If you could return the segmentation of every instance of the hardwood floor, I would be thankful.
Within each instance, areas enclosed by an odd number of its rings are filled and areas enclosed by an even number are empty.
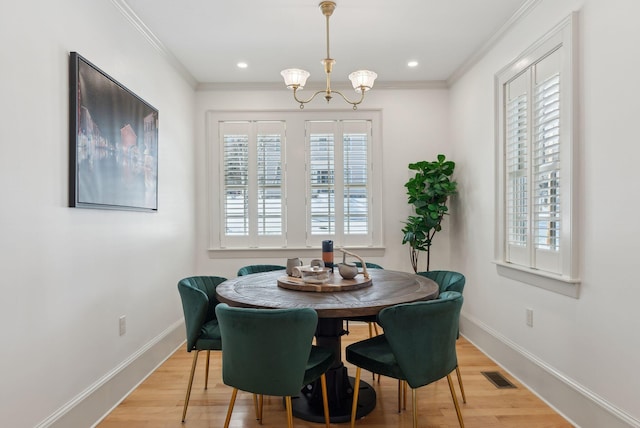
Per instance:
[[[188,428],[223,427],[232,389],[221,382],[221,353],[212,351],[208,390],[204,391],[204,379],[205,353],[200,354],[185,423],[180,422],[192,358],[183,347],[177,351],[136,389],[99,424],[98,428],[184,427]],[[471,344],[462,337],[458,340],[458,358],[468,402],[463,405],[454,372],[453,377],[466,428],[548,428],[573,427],[567,421],[512,378]],[[379,383],[372,380],[370,373],[363,371],[363,379],[375,387],[377,395],[377,406],[370,414],[356,422],[356,427],[382,428],[387,427],[412,427],[411,393],[408,389],[407,410],[397,414],[397,380],[382,377]],[[446,379],[418,389],[418,424],[420,428],[458,428],[459,426]],[[286,427],[286,417],[281,397],[264,397],[264,418],[262,426],[256,421],[251,394],[239,391],[230,426],[234,428],[247,427]],[[350,335],[343,337],[343,346],[368,337],[367,325],[360,323],[350,323]],[[483,375],[482,371],[498,371],[517,387],[509,389],[498,389]],[[299,428],[316,428],[324,425],[294,418],[294,427]],[[346,362],[350,376],[355,376],[355,368]],[[349,422],[331,425],[338,427],[349,427]]]

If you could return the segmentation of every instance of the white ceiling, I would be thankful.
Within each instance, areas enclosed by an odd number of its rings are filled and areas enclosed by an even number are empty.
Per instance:
[[[267,83],[282,82],[280,71],[286,68],[303,68],[311,73],[310,82],[323,82],[324,74],[320,61],[326,56],[325,19],[318,6],[320,0],[118,0],[124,10],[143,26],[152,38],[199,83]],[[369,69],[378,73],[378,82],[388,83],[446,81],[465,65],[515,17],[526,9],[530,0],[336,0],[337,7],[330,21],[330,41],[331,55],[336,61],[332,75],[332,82],[346,80],[349,73],[358,69]],[[406,66],[409,60],[419,61],[419,65],[413,69]],[[236,64],[241,61],[249,64],[247,69],[239,69]]]

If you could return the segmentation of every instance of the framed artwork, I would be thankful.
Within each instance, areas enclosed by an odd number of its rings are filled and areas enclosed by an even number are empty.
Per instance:
[[[157,212],[158,154],[158,110],[153,107],[77,53],[70,52],[70,144],[69,207],[146,211]]]

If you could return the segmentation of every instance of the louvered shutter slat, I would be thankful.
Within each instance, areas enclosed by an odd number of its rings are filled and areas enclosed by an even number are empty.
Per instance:
[[[528,186],[527,173],[528,169],[527,120],[527,104],[528,100],[526,94],[522,94],[509,101],[507,105],[506,130],[507,137],[506,144],[507,187],[506,191],[507,225],[507,241],[509,245],[520,246],[528,245]]]
[[[344,155],[344,234],[368,234],[368,191],[367,187],[368,181],[368,142],[366,133],[350,133],[344,135],[344,141],[343,145]]]
[[[282,226],[283,207],[282,200],[282,157],[281,152],[282,134],[259,134],[257,138],[258,140],[258,170],[257,174],[258,198],[258,235],[280,235],[283,233]]]
[[[334,135],[330,133],[310,133],[310,148],[309,152],[310,166],[311,202],[310,206],[311,230],[312,235],[316,234],[333,234],[335,230],[334,164]]]
[[[248,134],[226,134],[223,138],[224,174],[224,219],[225,235],[234,236],[245,236],[249,234],[248,218]]]
[[[534,236],[536,248],[551,251],[559,251],[561,225],[560,162],[560,139],[559,135],[560,105],[560,76],[556,72],[534,87],[535,94],[534,139],[534,153],[533,157],[534,167]]]

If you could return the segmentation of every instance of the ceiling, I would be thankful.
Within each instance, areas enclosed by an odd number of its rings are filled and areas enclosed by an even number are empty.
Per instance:
[[[312,73],[309,82],[323,84],[324,73],[321,61],[326,55],[325,19],[318,6],[320,0],[118,0],[122,8],[175,63],[194,81],[201,84],[244,83],[283,83],[280,72],[284,68],[303,68]],[[467,64],[533,1],[526,0],[336,0],[337,6],[330,20],[330,54],[336,61],[331,82],[346,81],[348,73],[360,69],[369,69],[378,73],[378,84],[429,82],[441,82],[449,80]],[[418,61],[418,66],[411,68],[407,66],[409,60]],[[243,61],[249,66],[243,70],[236,66]]]

